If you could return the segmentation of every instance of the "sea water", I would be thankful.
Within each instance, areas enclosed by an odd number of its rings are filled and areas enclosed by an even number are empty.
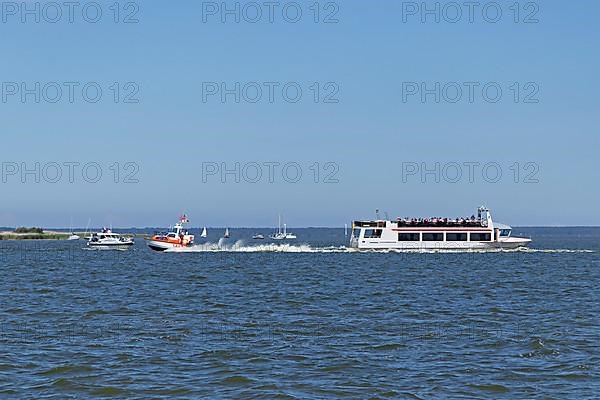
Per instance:
[[[596,398],[600,392],[600,228],[525,228],[515,231],[534,239],[531,250],[503,252],[453,252],[403,253],[384,251],[361,252],[347,248],[343,229],[294,229],[299,240],[276,244],[251,239],[254,230],[231,230],[231,239],[210,238],[185,252],[154,253],[141,241],[127,251],[86,250],[85,242],[0,242],[0,398],[263,398],[267,399],[396,398],[578,398]]]

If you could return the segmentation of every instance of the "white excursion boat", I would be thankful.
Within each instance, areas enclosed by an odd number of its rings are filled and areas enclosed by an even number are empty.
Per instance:
[[[281,228],[281,214],[279,217],[278,223],[278,227],[277,231],[273,233],[270,237],[270,239],[275,240],[290,240],[297,239],[297,237],[295,234],[287,232],[287,225],[283,223],[283,231]]]
[[[167,233],[157,232],[152,237],[144,239],[148,242],[148,246],[153,250],[158,251],[164,251],[172,248],[187,247],[194,245],[194,235],[190,235],[183,225],[189,223],[187,216],[183,215],[171,231]]]
[[[510,226],[494,222],[488,208],[480,207],[477,214],[469,218],[450,219],[446,218],[399,218],[394,221],[386,220],[354,221],[350,243],[351,247],[359,249],[440,250],[474,250],[515,249],[528,246],[532,239],[517,237],[511,237],[512,230]]]
[[[104,228],[101,232],[93,233],[88,239],[87,245],[90,247],[103,248],[123,248],[128,247],[134,245],[134,238],[130,237],[126,237],[112,232],[110,229]]]

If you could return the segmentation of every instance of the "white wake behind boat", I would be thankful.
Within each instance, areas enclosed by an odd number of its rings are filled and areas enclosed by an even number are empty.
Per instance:
[[[532,239],[511,236],[512,230],[510,226],[494,222],[488,209],[484,207],[479,207],[477,217],[452,219],[444,218],[399,218],[395,221],[387,220],[370,220],[354,221],[350,241],[350,246],[359,249],[433,250],[479,250],[512,249],[527,247]]]

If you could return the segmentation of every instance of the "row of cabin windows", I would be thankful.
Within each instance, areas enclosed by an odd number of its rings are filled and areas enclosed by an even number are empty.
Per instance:
[[[411,241],[421,241],[420,234],[418,233],[398,233],[398,241],[404,242]],[[422,241],[444,241],[444,233],[422,233]],[[467,233],[446,233],[446,241],[468,241]],[[470,241],[491,241],[491,233],[470,233]]]
[[[364,238],[381,238],[383,231],[382,229],[366,229],[364,234]]]

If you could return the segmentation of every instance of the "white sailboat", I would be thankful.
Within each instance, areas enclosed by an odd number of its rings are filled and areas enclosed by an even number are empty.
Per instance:
[[[224,234],[224,238],[229,238],[230,236],[229,230],[227,227]]]
[[[279,215],[278,224],[278,231],[273,234],[269,237],[273,240],[290,240],[298,238],[295,234],[287,232],[287,224],[283,224],[283,231],[281,228],[281,215]]]
[[[80,236],[77,235],[73,233],[71,233],[69,237],[68,236],[67,240],[70,241],[80,240]]]
[[[284,239],[288,239],[289,240],[293,239],[297,239],[297,237],[295,234],[288,232],[287,231],[287,226],[288,225],[284,224],[284,232],[283,230]]]
[[[70,236],[66,239],[69,241],[71,241],[80,240],[80,236],[77,235],[73,233],[72,226],[72,218],[71,221],[69,232]]]
[[[207,238],[207,229],[208,228],[204,227],[202,232],[200,236],[202,238]]]

